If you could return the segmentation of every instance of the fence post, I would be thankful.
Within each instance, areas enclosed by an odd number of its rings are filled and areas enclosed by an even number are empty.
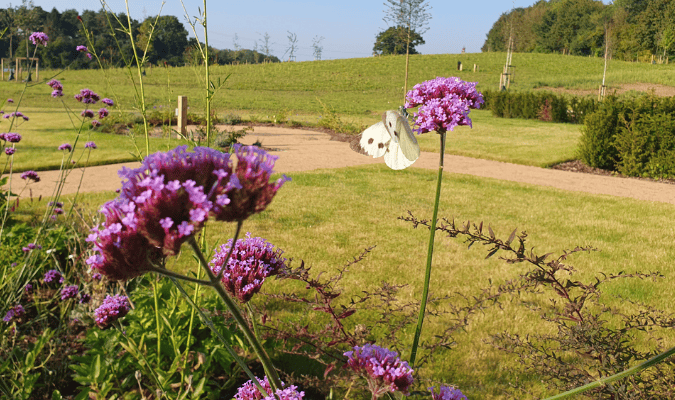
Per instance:
[[[178,96],[178,108],[176,109],[177,115],[177,122],[178,128],[180,135],[184,136],[186,135],[187,117],[187,108],[188,110],[187,101],[187,96]]]

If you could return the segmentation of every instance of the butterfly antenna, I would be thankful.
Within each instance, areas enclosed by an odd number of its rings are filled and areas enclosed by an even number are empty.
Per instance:
[[[406,109],[405,106],[400,106],[399,109],[400,112],[402,116],[403,116],[407,119],[409,119],[409,114]]]

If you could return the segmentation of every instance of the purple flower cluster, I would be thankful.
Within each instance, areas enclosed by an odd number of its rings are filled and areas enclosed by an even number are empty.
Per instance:
[[[120,318],[124,317],[130,311],[130,304],[128,299],[126,296],[118,295],[111,296],[107,295],[101,306],[94,311],[94,318],[97,325],[102,329],[109,327],[114,322]]]
[[[29,243],[28,245],[22,248],[22,249],[24,252],[28,252],[32,250],[37,249],[41,250],[42,248],[42,246],[41,245],[37,245],[33,243]]]
[[[85,118],[93,118],[94,116],[94,115],[93,111],[86,109],[88,110],[84,110],[81,112],[81,116]]]
[[[86,304],[90,302],[91,298],[92,297],[88,294],[83,292],[80,293],[80,298],[78,302],[80,304]]]
[[[14,103],[14,100],[11,98],[9,98],[5,101],[7,101],[7,103]]]
[[[101,122],[97,120],[92,120],[91,123],[93,127],[97,127],[101,126]]]
[[[33,32],[29,37],[29,39],[35,46],[42,45],[46,47],[49,40],[49,37],[43,32]]]
[[[100,108],[98,112],[99,119],[102,119],[108,116],[109,114],[108,110],[105,108]]]
[[[217,275],[225,264],[221,282],[227,291],[244,303],[250,300],[260,289],[266,278],[277,274],[286,267],[285,263],[286,259],[280,256],[284,253],[279,249],[275,249],[273,245],[260,237],[252,238],[247,233],[247,239],[238,239],[229,260],[225,260],[233,244],[231,239],[217,249],[209,265],[212,271]]]
[[[76,48],[77,51],[80,52],[88,52],[88,48],[87,47],[82,45],[78,45]]]
[[[111,107],[115,104],[114,103],[113,100],[109,99],[110,98],[105,98],[100,101],[108,106]]]
[[[78,286],[76,285],[68,285],[70,286],[65,286],[61,291],[61,299],[62,301],[73,298],[76,298],[78,294]]]
[[[416,85],[407,94],[407,101],[404,107],[409,108],[420,106],[415,115],[416,132],[420,134],[432,131],[448,131],[459,125],[472,125],[472,120],[468,117],[470,109],[479,108],[484,101],[481,93],[476,90],[476,82],[467,82],[455,77],[440,77]]]
[[[43,282],[46,283],[50,283],[54,282],[59,283],[63,283],[64,279],[64,278],[61,273],[57,270],[50,270],[45,273],[45,274],[43,278]]]
[[[30,283],[27,283],[24,288],[25,293],[29,294],[32,293],[33,287],[34,286]]]
[[[72,146],[68,143],[64,143],[58,147],[58,150],[65,150],[69,152],[72,151]]]
[[[15,318],[19,318],[25,314],[25,310],[23,306],[21,305],[17,305],[11,308],[10,308],[6,314],[3,318],[3,322],[9,323]]]
[[[375,398],[378,398],[387,392],[401,391],[406,396],[413,382],[413,371],[406,361],[401,361],[396,352],[375,345],[367,344],[361,347],[355,346],[352,351],[346,352],[343,354],[348,357],[347,367],[364,376],[367,380],[369,389]]]
[[[86,148],[97,149],[95,142],[91,141],[87,142],[86,142],[84,147]],[[93,120],[92,123],[93,125]]]
[[[25,115],[21,112],[20,111],[16,111],[8,114],[4,114],[3,117],[4,119],[8,119],[14,117],[20,117],[24,119],[24,121],[28,121],[29,119],[29,117]]]
[[[47,84],[48,85],[53,89],[51,96],[55,98],[63,96],[63,87],[60,81],[55,79],[51,79]]]
[[[85,104],[94,104],[100,100],[100,98],[98,94],[94,92],[89,89],[81,89],[80,93],[76,94],[74,97],[76,100]]]
[[[440,386],[439,393],[434,393],[434,387],[429,388],[432,395],[432,400],[468,400],[467,398],[459,389],[451,387],[444,386]]]
[[[235,400],[302,400],[305,394],[305,393],[301,391],[299,393],[297,386],[291,385],[284,389],[278,389],[276,392],[276,398],[272,393],[272,389],[266,376],[263,380],[258,379],[258,380],[263,388],[271,396],[264,397],[260,391],[251,380],[248,381],[238,389],[234,397]]]
[[[21,174],[21,179],[27,180],[31,180],[35,182],[39,182],[40,181],[40,177],[38,175],[35,171],[29,170],[31,171],[27,171]]]
[[[0,133],[0,140],[5,141],[12,143],[17,143],[21,141],[22,137],[20,134],[16,133],[9,132],[7,133]]]
[[[9,156],[13,155],[15,152],[15,148],[12,148],[8,147],[4,149],[5,154]]]
[[[95,254],[86,261],[89,265],[113,280],[125,280],[150,270],[167,256],[177,254],[182,244],[211,217],[217,220],[232,221],[243,220],[252,214],[263,210],[269,203],[278,189],[288,178],[284,177],[272,184],[268,180],[275,157],[267,156],[262,150],[255,150],[255,156],[246,156],[254,151],[237,146],[235,151],[243,156],[239,158],[235,175],[230,155],[210,148],[196,147],[193,152],[187,152],[187,146],[180,146],[175,149],[164,153],[160,152],[146,157],[141,167],[136,169],[123,168],[118,174],[124,181],[118,198],[106,204],[101,210],[107,218],[102,228],[95,228],[87,240],[94,243]],[[238,199],[237,208],[232,210],[233,199]]]

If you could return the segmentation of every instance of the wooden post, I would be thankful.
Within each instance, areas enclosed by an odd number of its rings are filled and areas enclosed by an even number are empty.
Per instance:
[[[0,80],[3,81],[4,81],[4,58],[0,59]]]
[[[16,59],[15,78],[15,82],[20,82],[21,71],[20,68],[20,62],[18,58]]]
[[[187,118],[187,108],[188,110],[187,96],[178,96],[177,121],[179,133],[183,136],[187,135],[186,134]]]
[[[463,71],[463,65],[460,61],[459,66],[459,71]]]
[[[603,85],[600,85],[599,92],[598,100],[601,101],[604,99],[606,92],[606,87],[603,83]]]

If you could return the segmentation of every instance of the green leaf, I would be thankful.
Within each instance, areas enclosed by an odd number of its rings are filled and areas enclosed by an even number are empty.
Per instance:
[[[63,398],[59,391],[60,390],[54,390],[54,392],[52,394],[52,400],[63,400]]]
[[[101,368],[101,359],[100,355],[97,355],[93,366],[93,377],[95,381],[99,381],[98,380],[100,376]]]

